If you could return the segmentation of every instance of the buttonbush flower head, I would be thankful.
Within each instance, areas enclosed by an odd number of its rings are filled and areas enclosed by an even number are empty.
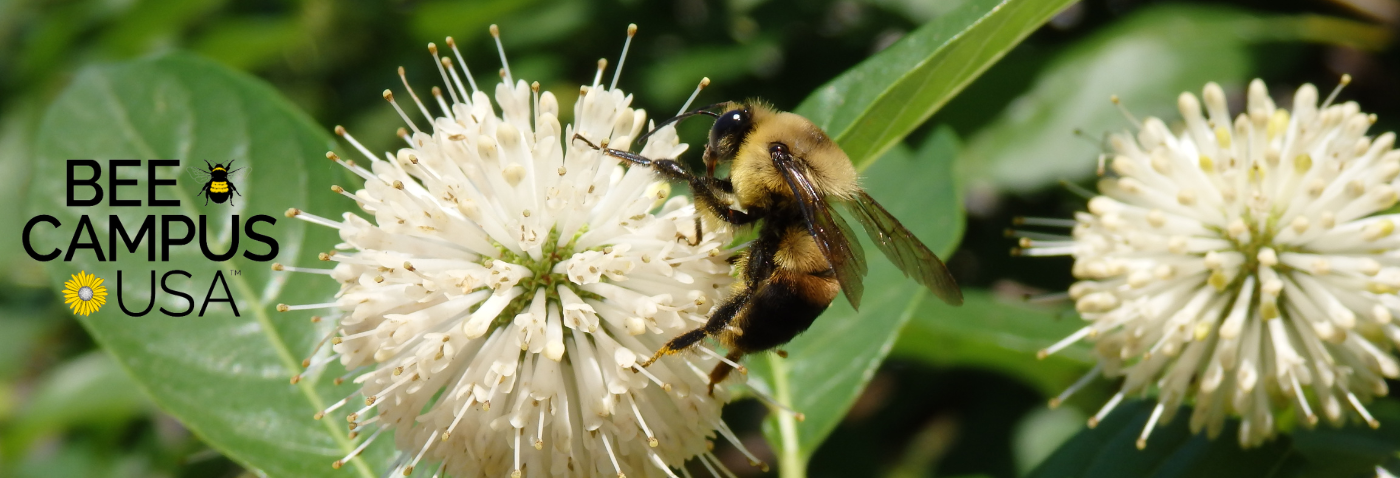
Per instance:
[[[364,179],[364,188],[353,192],[334,185],[331,190],[355,201],[365,215],[346,213],[337,221],[294,209],[287,215],[337,229],[343,243],[319,258],[336,264],[332,270],[274,265],[274,269],[325,274],[342,285],[332,303],[280,306],[278,310],[330,309],[330,350],[314,353],[294,382],[330,362],[340,362],[359,391],[316,415],[317,420],[344,407],[353,435],[369,435],[337,467],[389,430],[401,455],[391,472],[408,474],[422,463],[436,464],[439,476],[669,476],[693,457],[711,471],[720,466],[709,441],[718,433],[746,452],[719,415],[730,394],[723,385],[707,394],[707,374],[720,357],[711,350],[668,357],[643,370],[637,363],[675,335],[701,325],[731,284],[727,228],[709,228],[696,238],[697,212],[684,197],[669,198],[669,186],[647,168],[631,168],[573,139],[575,133],[595,143],[626,150],[648,124],[645,111],[631,107],[632,96],[601,82],[606,60],[573,105],[573,124],[559,125],[560,104],[553,94],[512,76],[502,51],[501,79],[492,96],[479,88],[450,37],[451,57],[428,45],[446,88],[432,87],[430,99],[418,96],[399,69],[409,101],[404,109],[388,89],[383,94],[409,126],[399,134],[408,146],[378,158],[339,126],[336,132],[366,158],[363,164],[327,155]],[[639,153],[652,158],[675,158],[687,149],[669,124],[650,135]],[[499,29],[490,27],[499,49]]]
[[[1051,404],[1059,403],[1098,373],[1122,379],[1121,390],[1089,421],[1092,427],[1126,397],[1155,393],[1158,403],[1137,442],[1142,448],[1156,423],[1168,421],[1184,402],[1195,402],[1189,426],[1216,436],[1229,415],[1240,417],[1239,443],[1255,447],[1274,435],[1287,411],[1303,426],[1313,426],[1322,418],[1337,426],[1352,418],[1379,426],[1363,404],[1388,392],[1385,379],[1400,376],[1400,367],[1392,353],[1400,337],[1395,315],[1400,312],[1400,235],[1395,234],[1400,152],[1394,151],[1395,134],[1366,135],[1375,119],[1353,102],[1334,104],[1337,90],[1320,103],[1317,88],[1304,84],[1292,97],[1292,110],[1276,106],[1261,80],[1248,85],[1245,112],[1231,119],[1222,87],[1206,84],[1201,101],[1188,92],[1178,98],[1184,124],[1176,134],[1156,117],[1140,122],[1135,133],[1112,136],[1107,176],[1099,181],[1099,193],[1071,223],[1072,238],[1025,237],[1026,255],[1073,255],[1075,282],[1068,293],[1089,325],[1042,352],[1042,356],[1083,338],[1092,341],[1100,365]]]

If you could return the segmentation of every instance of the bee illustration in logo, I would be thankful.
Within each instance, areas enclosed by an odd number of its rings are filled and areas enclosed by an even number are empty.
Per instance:
[[[218,163],[211,165],[206,161],[207,170],[192,166],[188,168],[190,174],[196,181],[204,184],[197,196],[201,195],[205,196],[207,206],[210,199],[217,203],[223,203],[227,201],[233,206],[231,198],[234,194],[241,196],[231,178],[236,174],[248,168],[229,169],[232,165],[232,160],[226,165]]]

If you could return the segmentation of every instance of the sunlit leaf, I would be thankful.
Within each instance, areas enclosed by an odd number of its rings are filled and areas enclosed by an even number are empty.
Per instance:
[[[1039,388],[1042,393],[1055,394],[1081,376],[1093,362],[1090,347],[1080,342],[1041,360],[1037,359],[1037,351],[1064,338],[1086,324],[1079,317],[1063,307],[1044,307],[1026,303],[1018,298],[1000,298],[985,290],[964,290],[965,303],[960,307],[952,307],[937,301],[926,301],[918,307],[896,343],[891,353],[902,358],[919,360],[941,366],[972,366],[996,370],[1016,377]]]
[[[815,91],[794,111],[813,121],[834,137],[858,167],[862,168],[899,142],[1007,52],[1073,0],[969,0],[950,12],[936,18],[885,50],[858,65]]]

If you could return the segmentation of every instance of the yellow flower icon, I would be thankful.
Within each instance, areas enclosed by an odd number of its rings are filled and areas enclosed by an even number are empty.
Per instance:
[[[97,311],[104,305],[107,294],[106,288],[101,285],[104,280],[84,271],[81,271],[77,274],[72,276],[65,284],[64,296],[66,304],[70,306],[74,313],[85,316]]]

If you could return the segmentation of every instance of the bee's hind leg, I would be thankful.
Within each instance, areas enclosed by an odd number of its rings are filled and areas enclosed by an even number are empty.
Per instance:
[[[697,216],[695,219],[695,237],[692,241],[688,240],[687,244],[693,247],[698,246],[702,242],[703,238],[703,228],[702,226],[703,222],[701,217]]]
[[[709,376],[708,393],[712,396],[715,385],[726,379],[734,368],[730,363],[737,363],[745,353],[737,350],[731,350],[725,357],[728,361],[720,361],[711,372]]]

